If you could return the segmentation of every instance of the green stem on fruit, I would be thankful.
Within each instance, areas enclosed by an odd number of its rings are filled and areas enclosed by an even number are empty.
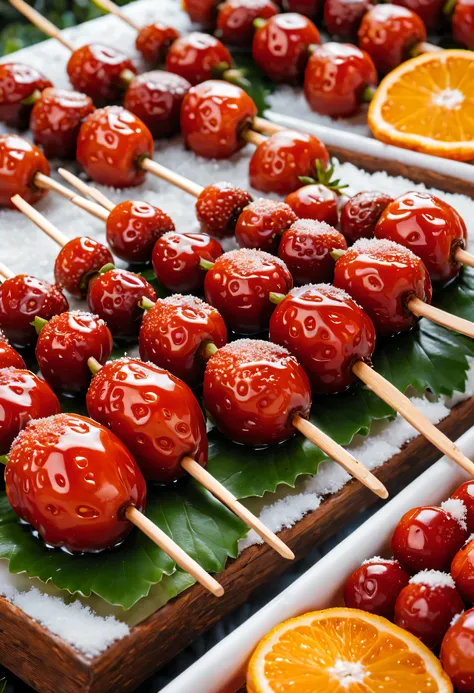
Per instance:
[[[1,455],[0,458],[0,464],[6,466],[8,462],[8,455]]]
[[[202,344],[199,350],[199,357],[204,360],[207,361],[218,351],[218,347],[214,343],[209,341]]]
[[[333,177],[335,170],[335,161],[333,158],[330,164],[326,169],[320,159],[316,159],[314,163],[315,172],[316,174],[315,178],[308,177],[304,176],[299,178],[305,185],[320,184],[339,195],[341,194],[344,189],[350,187],[346,184],[342,184],[340,179],[334,179]]]
[[[37,335],[41,335],[40,334],[44,326],[49,322],[43,318],[36,316],[34,320],[29,323],[35,328]]]
[[[235,85],[248,92],[252,88],[252,84],[247,78],[244,70],[239,69],[235,68],[230,68],[222,73],[221,78],[226,81]]]
[[[330,252],[330,254],[333,260],[337,262],[347,251],[342,249],[338,249]]]
[[[89,369],[93,375],[96,375],[102,367],[102,366],[98,360],[93,357],[90,357],[87,362]]]
[[[443,14],[446,16],[450,16],[454,11],[457,1],[458,0],[447,0],[443,8]]]
[[[21,103],[26,106],[33,105],[37,102],[41,95],[41,91],[39,89],[35,89],[29,96],[24,99],[23,99]]]
[[[286,296],[286,294],[275,292],[270,292],[269,295],[269,300],[273,303],[277,305],[283,301]]]
[[[136,76],[136,74],[131,70],[127,68],[121,71],[119,78],[121,83],[125,89],[127,88]]]
[[[204,259],[202,258],[200,258],[199,264],[201,269],[207,271],[213,268],[213,267],[215,263]]]
[[[138,303],[139,308],[140,308],[146,311],[150,310],[154,307],[155,303],[148,298],[144,296],[145,297],[142,297]]]
[[[372,100],[375,94],[377,89],[375,86],[371,85],[367,85],[364,89],[361,95],[361,102],[364,103],[370,103]]]
[[[108,263],[99,269],[98,274],[101,275],[102,275],[110,271],[115,269],[115,265],[112,263]]]
[[[214,78],[218,79],[222,79],[222,75],[227,71],[231,69],[231,65],[227,62],[222,62],[212,67],[212,74]]]
[[[267,21],[266,19],[257,17],[257,18],[253,20],[253,27],[257,30],[261,29],[262,28],[266,25]]]

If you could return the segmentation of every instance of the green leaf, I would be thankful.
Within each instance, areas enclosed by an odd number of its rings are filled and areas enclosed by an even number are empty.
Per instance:
[[[245,79],[238,83],[245,90],[256,104],[258,111],[258,115],[264,115],[262,114],[271,107],[268,101],[268,96],[272,94],[275,88],[275,84],[264,75],[262,71],[258,68],[249,54],[235,50],[232,54],[235,67],[241,70],[245,75]]]

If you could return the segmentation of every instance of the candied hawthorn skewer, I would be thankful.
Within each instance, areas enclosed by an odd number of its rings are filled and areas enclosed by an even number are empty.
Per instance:
[[[27,129],[29,123],[31,110],[44,89],[54,86],[49,79],[33,67],[20,63],[1,63],[0,68],[0,121],[5,122],[8,126],[20,129]]]
[[[344,602],[347,607],[354,609],[360,609],[392,620],[397,598],[402,589],[408,584],[410,576],[400,565],[398,561],[391,559],[384,559],[377,556],[366,561],[348,577],[344,586]]]
[[[262,537],[264,541],[285,558],[292,560],[295,556],[282,541],[236,499],[234,495],[203,468],[207,462],[208,443],[204,416],[197,400],[188,386],[182,381],[167,371],[137,359],[125,358],[101,366],[91,359],[90,367],[95,373],[87,395],[87,406],[89,414],[115,432],[134,454],[146,478],[163,483],[169,483],[189,473],[193,477]],[[118,400],[123,404],[119,407],[115,406]],[[141,415],[146,410],[146,416]]]
[[[126,538],[134,525],[144,533],[182,568],[216,596],[222,596],[224,591],[221,585],[164,532],[143,514],[146,503],[146,485],[145,480],[133,456],[115,434],[100,424],[77,414],[58,414],[42,420],[31,422],[14,442],[7,459],[5,478],[7,497],[14,511],[35,529],[48,545],[65,548],[72,552],[95,552],[113,547]]]
[[[474,477],[474,463],[456,447],[454,443],[423,415],[403,393],[371,367],[375,343],[375,329],[369,317],[346,292],[328,284],[316,284],[292,289],[286,297],[272,295],[271,300],[278,303],[270,319],[270,339],[289,350],[298,360],[308,375],[313,392],[320,394],[333,394],[343,391],[359,379],[370,389],[404,418],[421,434],[445,454]]]
[[[450,678],[457,693],[472,693],[474,682],[474,675],[472,667],[472,663],[474,654],[474,609],[472,608],[460,615],[460,617],[454,621],[446,633],[441,644],[440,659],[443,669]]]
[[[299,431],[364,485],[380,497],[385,498],[389,495],[383,484],[346,450],[308,420],[311,406],[311,393],[308,377],[299,362],[284,347],[260,340],[243,339],[231,343],[216,351],[207,364],[204,380],[204,405],[219,429],[234,442],[255,447],[273,445],[289,439]]]
[[[413,329],[422,317],[474,339],[474,323],[430,305],[432,297],[432,286],[429,274],[422,260],[410,250],[392,241],[375,239],[360,239],[336,261],[334,281],[335,286],[343,289],[359,303],[372,320],[378,334],[388,336]]]
[[[255,19],[261,19],[265,20],[279,13],[279,7],[271,0],[225,0],[225,2],[219,4],[217,8],[217,21],[215,35],[219,37],[225,44],[229,44],[233,46],[251,46],[256,27],[254,23]]]
[[[2,329],[0,327],[0,369],[12,367],[22,369],[26,369],[26,365],[22,357],[10,344]],[[1,280],[1,274],[0,276],[0,282]]]

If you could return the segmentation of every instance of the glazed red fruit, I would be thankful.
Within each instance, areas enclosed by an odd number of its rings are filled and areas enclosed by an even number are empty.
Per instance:
[[[353,45],[330,42],[312,47],[310,58],[306,68],[304,82],[304,91],[306,99],[311,109],[317,113],[335,118],[353,116],[359,109],[361,104],[364,100],[364,90],[368,87],[374,87],[377,83],[377,74],[374,64],[368,54]]]
[[[424,570],[433,570],[448,571],[452,560],[454,556],[464,543],[467,533],[465,525],[442,507],[422,506],[408,511],[402,518],[395,529],[391,544],[393,553],[404,569],[412,574]]]
[[[474,533],[474,481],[466,481],[452,494],[451,498],[461,500],[464,504],[466,508],[466,522],[469,533]]]
[[[227,158],[245,146],[246,142],[242,135],[251,124],[257,113],[257,107],[248,94],[238,86],[223,81],[211,80],[191,88],[184,98],[181,111],[181,129],[186,146],[196,154],[203,157],[220,159]]]
[[[335,260],[330,256],[334,250],[347,250],[347,244],[343,235],[333,227],[323,222],[307,219],[299,219],[282,235],[278,250],[278,255],[288,268],[293,278],[294,284],[298,286],[313,282],[332,282],[334,275]]]
[[[141,28],[136,39],[136,48],[143,56],[146,61],[155,65],[161,64],[165,59],[167,53],[172,43],[180,36],[179,32],[175,29],[159,22],[152,23]]]
[[[176,229],[172,219],[160,209],[144,201],[137,201],[129,200],[119,203],[110,213],[106,222],[106,235],[107,241],[115,256],[129,263],[145,263],[151,260],[153,248],[158,238],[167,233]]]
[[[282,7],[285,12],[294,12],[299,13],[314,20],[318,19],[322,8],[322,0],[283,0]]]
[[[303,369],[296,360],[286,349],[266,341],[243,339],[231,343],[219,350],[209,361],[205,372],[203,393],[205,407],[220,430],[234,442],[257,447],[279,443],[293,436],[296,432],[292,419],[296,414],[307,419],[311,405],[311,396],[308,379]]]
[[[188,81],[193,86],[218,76],[215,72],[216,68],[224,64],[230,67],[232,62],[231,54],[221,41],[210,35],[198,32],[193,32],[177,39],[169,49],[166,58],[166,70],[179,75]]]
[[[272,17],[260,28],[255,33],[252,46],[252,55],[255,62],[258,66],[272,81],[294,83],[300,81],[304,73],[309,54],[308,46],[320,43],[319,31],[310,19],[298,13],[284,13]]]
[[[385,208],[375,228],[375,238],[387,239],[407,247],[422,259],[429,273],[432,283],[445,284],[458,276],[463,264],[456,261],[454,256],[458,248],[464,248],[467,242],[467,230],[463,219],[451,205],[428,193],[411,191],[395,199]]]
[[[313,392],[327,394],[342,392],[357,380],[352,370],[355,363],[361,361],[370,364],[375,345],[375,330],[369,318],[346,293],[328,284],[316,284],[292,289],[277,306],[270,320],[270,340],[288,349],[299,361],[308,375]]]
[[[237,46],[251,46],[253,37],[255,31],[253,23],[256,18],[267,19],[279,13],[278,7],[272,0],[225,0],[218,8],[217,29],[216,33],[224,43]]]
[[[89,358],[94,358],[103,365],[110,357],[113,345],[111,333],[103,320],[89,313],[78,311],[70,311],[54,317],[46,324],[42,328],[38,338],[35,354],[42,374],[53,390],[61,392],[74,393],[86,391],[89,385],[91,374],[87,363]]]
[[[454,40],[460,45],[470,50],[474,50],[474,3],[470,0],[457,0],[455,6],[451,22],[452,22],[452,32]]]
[[[370,0],[325,0],[324,7],[324,19],[328,33],[333,37],[343,41],[355,42],[357,39],[357,33],[363,17],[371,6]]]
[[[216,9],[219,0],[183,0],[183,9],[186,11],[193,22],[200,24],[205,27],[212,27],[215,21]]]
[[[443,13],[443,9],[446,4],[444,0],[396,0],[395,4],[408,8],[417,14],[421,19],[425,25],[428,31],[438,31],[444,19]]]
[[[89,282],[93,275],[101,269],[105,264],[113,264],[113,257],[105,245],[92,238],[83,236],[71,240],[61,249],[56,259],[54,269],[55,280],[58,287],[66,291],[74,297],[79,298],[86,296]]]
[[[177,294],[164,299],[158,299],[154,307],[144,313],[139,341],[140,353],[141,358],[169,371],[192,387],[196,387],[202,384],[206,361],[201,349],[211,341],[218,349],[227,343],[227,331],[225,323],[217,310],[194,296],[184,296]]]
[[[52,83],[40,72],[34,68],[20,63],[1,63],[0,68],[0,121],[5,122],[8,126],[19,129],[24,129],[28,127],[30,114],[36,97],[41,92],[48,87],[52,87]]]
[[[145,481],[133,457],[115,435],[104,427],[84,417],[73,414],[60,414],[43,420],[31,422],[17,439],[11,449],[5,475],[7,497],[14,511],[37,530],[47,545],[61,547],[73,552],[95,552],[112,547],[122,541],[130,532],[132,525],[123,515],[128,505],[132,505],[142,512],[145,508],[146,496]]]
[[[358,33],[358,46],[370,55],[378,72],[383,75],[394,69],[404,61],[408,59],[412,50],[418,43],[426,41],[427,37],[426,28],[423,22],[417,14],[406,8],[390,4],[380,4],[370,8],[363,18]]]
[[[56,396],[47,383],[25,368],[8,367],[10,368],[0,368],[0,407],[2,414],[0,418],[0,454],[4,455],[8,452],[13,441],[30,420],[47,417],[60,412],[60,405]]]
[[[390,241],[360,239],[336,262],[334,280],[334,284],[351,295],[370,316],[379,335],[388,336],[413,329],[419,320],[407,307],[410,301],[414,296],[427,303],[431,303],[432,287],[428,272],[422,260],[407,249]]]
[[[78,92],[64,90],[60,89],[48,88],[41,94],[32,111],[30,121],[30,128],[36,145],[41,146],[47,158],[75,159],[76,154],[77,140],[81,124],[85,118],[95,110],[94,105],[91,98]]]
[[[329,163],[329,155],[324,144],[318,139],[312,135],[291,130],[283,130],[274,134],[256,148],[250,161],[249,168],[249,175],[251,186],[260,191],[267,193],[273,192],[282,195],[286,195],[300,188],[301,184],[300,177],[313,177],[315,173],[315,164],[318,159],[325,170]]]
[[[424,571],[411,578],[410,584],[403,588],[398,597],[395,606],[394,623],[417,637],[430,649],[438,650],[445,634],[455,616],[462,613],[465,608],[461,597],[456,590],[453,580],[449,574],[438,571]]]
[[[472,604],[474,601],[474,540],[471,539],[457,552],[452,561],[450,571],[456,585],[458,592],[465,601]]]
[[[314,183],[299,188],[287,196],[285,201],[293,210],[300,219],[311,219],[327,223],[332,226],[338,225],[338,194],[323,184]]]
[[[350,245],[361,238],[373,238],[376,224],[385,208],[393,201],[392,197],[384,193],[375,191],[363,191],[355,195],[346,202],[341,211],[340,220],[340,230]]]
[[[218,258],[212,268],[207,273],[204,286],[206,301],[215,307],[221,314],[227,326],[231,331],[244,335],[253,335],[268,329],[269,321],[275,306],[269,299],[269,293],[287,293],[293,286],[292,277],[286,266],[280,259],[262,251],[246,248],[228,252]]]
[[[132,338],[138,334],[143,311],[139,306],[140,300],[144,297],[152,301],[156,300],[156,293],[152,286],[141,276],[123,269],[114,268],[93,277],[89,284],[87,297],[88,305],[92,313],[104,320],[114,337],[124,339]]]
[[[111,187],[122,188],[140,185],[145,180],[145,171],[138,167],[140,160],[145,157],[152,157],[154,149],[153,137],[148,129],[139,118],[125,109],[117,106],[111,106],[102,109],[98,109],[85,120],[81,127],[77,143],[77,160],[87,174],[94,182]]]
[[[288,204],[276,201],[261,198],[249,204],[239,216],[235,230],[236,239],[239,246],[245,248],[253,248],[272,252],[276,252],[282,234],[297,220],[297,216]]]
[[[200,194],[196,203],[196,213],[202,232],[220,238],[233,235],[238,218],[242,212],[253,199],[248,192],[227,182],[220,182],[207,186]]]
[[[36,186],[34,180],[37,172],[49,176],[50,172],[49,163],[40,149],[23,138],[15,135],[2,135],[0,139],[0,207],[16,208],[11,201],[11,197],[17,194],[21,195],[23,199],[33,205],[43,198],[47,191]]]
[[[0,328],[0,369],[14,367],[14,368],[25,369],[26,365],[21,355],[11,346],[2,330]]]
[[[11,344],[18,346],[29,346],[36,343],[37,335],[35,329],[31,324],[37,316],[49,321],[54,316],[67,311],[69,307],[68,302],[57,286],[28,275],[22,274],[6,280],[0,286],[0,327]]]
[[[182,477],[185,473],[181,466],[182,457],[189,456],[204,467],[207,461],[208,448],[204,416],[196,399],[187,385],[167,371],[136,359],[125,358],[107,363],[94,377],[87,395],[87,406],[89,414],[115,432],[135,457],[140,468],[147,480],[163,483],[170,483]]]
[[[364,564],[350,575],[344,586],[344,601],[346,608],[359,609],[392,620],[394,611],[395,603],[400,592],[409,583],[409,575],[404,571],[396,560],[392,560],[376,557],[364,562]]]
[[[170,291],[179,293],[202,292],[206,272],[200,265],[201,259],[213,263],[223,252],[222,247],[218,241],[205,234],[180,234],[172,232],[164,235],[157,241],[153,250],[152,261],[154,272],[160,284]]]
[[[157,70],[137,76],[133,79],[126,93],[124,103],[125,108],[140,118],[149,129],[155,139],[169,137],[180,131],[180,113],[183,100],[190,88],[190,83],[179,75]]]
[[[136,75],[136,69],[132,61],[120,51],[114,48],[96,43],[86,45],[74,51],[67,64],[67,72],[74,89],[89,96],[97,106],[121,100],[128,83],[129,71]]]
[[[474,609],[469,609],[450,627],[445,636],[441,645],[440,658],[443,669],[450,678],[457,693],[472,693],[474,686]]]

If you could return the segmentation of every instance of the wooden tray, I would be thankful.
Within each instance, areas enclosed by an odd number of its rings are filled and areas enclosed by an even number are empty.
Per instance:
[[[0,598],[0,662],[41,693],[125,693],[133,690],[144,680],[230,611],[246,601],[252,591],[281,574],[290,564],[265,545],[251,546],[235,561],[230,562],[219,578],[226,591],[224,597],[216,600],[196,584],[133,629],[130,635],[111,646],[106,652],[92,660],[88,660],[63,641],[42,628],[38,623],[4,599]],[[350,481],[342,490],[326,499],[318,509],[307,515],[292,528],[281,533],[282,539],[290,545],[298,558],[340,530],[360,512],[377,501],[377,497],[355,481]],[[377,474],[393,495],[440,457],[440,452],[419,435],[399,453],[377,470]],[[439,427],[454,440],[474,424],[474,397],[456,406]]]

